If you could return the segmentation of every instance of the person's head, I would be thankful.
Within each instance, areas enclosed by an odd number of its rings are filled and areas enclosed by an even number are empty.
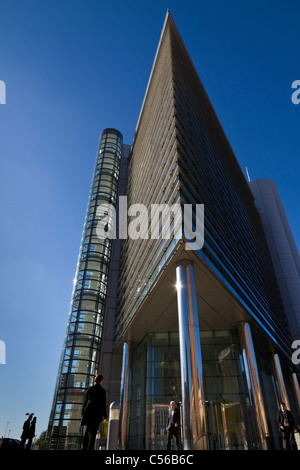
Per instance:
[[[281,405],[280,404],[282,410],[284,411],[286,408],[286,406],[284,402],[282,402]]]
[[[170,409],[174,409],[175,407],[175,401],[171,401],[170,404]]]
[[[95,378],[95,383],[97,384],[101,384],[103,380],[103,375],[101,374],[97,374]]]

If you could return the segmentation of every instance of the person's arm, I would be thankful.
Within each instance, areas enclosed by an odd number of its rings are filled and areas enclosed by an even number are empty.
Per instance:
[[[82,408],[82,417],[83,417],[86,406],[89,399],[89,389],[88,389],[85,394],[85,398]]]
[[[290,423],[291,427],[295,428],[295,424],[292,413],[291,414],[291,410],[289,413],[290,419]]]
[[[107,412],[106,397],[106,393],[104,389],[103,400],[103,416],[106,421],[108,419]]]
[[[175,426],[178,427],[180,423],[180,412],[178,408],[177,407],[176,414],[176,421]]]
[[[170,429],[169,428],[170,420],[170,411],[169,409],[166,423],[166,430]]]
[[[281,411],[280,412],[279,410],[277,419],[279,426],[280,430],[284,430],[283,421],[283,415]]]

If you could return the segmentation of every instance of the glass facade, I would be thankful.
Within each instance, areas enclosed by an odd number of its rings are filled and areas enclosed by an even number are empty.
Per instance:
[[[236,330],[222,330],[210,331],[200,331],[202,349],[205,401],[208,420],[208,445],[210,449],[218,450],[227,448],[240,450],[246,447],[250,449],[258,448],[255,423],[249,400],[244,362],[241,353]],[[165,450],[167,440],[166,425],[168,405],[172,399],[181,407],[181,392],[179,338],[178,333],[161,332],[147,335],[141,343],[137,345],[132,352],[131,361],[130,408],[130,420],[128,449]]]
[[[214,331],[200,331],[203,358],[204,384],[208,423],[209,448],[217,450],[229,448],[233,450],[244,450],[245,444],[249,448],[257,448],[256,429],[251,416],[252,411],[249,405],[249,397],[247,387],[244,362],[241,353],[237,332],[233,330],[218,330]]]
[[[180,364],[179,359],[179,338],[178,333],[160,333],[148,334],[145,339],[132,350],[132,359],[130,395],[130,424],[128,449],[151,449],[152,444],[151,425],[153,406],[163,404],[168,405],[171,400],[178,402],[181,400]],[[155,438],[158,448],[167,448],[159,445],[161,440],[165,444],[166,436],[165,423],[161,423],[164,425],[156,433]]]
[[[203,271],[213,278],[216,297],[224,290],[232,300],[232,311],[219,303],[212,313],[213,319],[199,308],[200,339],[203,365],[203,378],[206,418],[206,449],[264,449],[278,446],[278,433],[275,428],[276,414],[280,395],[272,361],[272,348],[281,353],[282,361],[290,366],[291,337],[263,227],[250,189],[171,16],[167,15],[132,145],[128,170],[127,196],[129,204],[142,203],[148,208],[153,204],[192,204],[194,210],[197,204],[205,204],[205,233],[204,248],[193,254],[184,253],[181,259],[191,259],[203,278],[197,281],[193,294],[202,306],[207,307],[201,282],[206,280]],[[114,341],[118,346],[139,328],[143,329],[144,337],[131,346],[129,401],[128,449],[166,449],[165,419],[170,399],[179,403],[182,399],[180,375],[180,331],[174,332],[178,311],[168,311],[166,323],[172,323],[172,332],[152,322],[151,334],[138,318],[152,314],[150,304],[163,316],[164,312],[154,298],[156,294],[169,296],[171,274],[168,279],[168,287],[156,288],[180,260],[182,246],[175,236],[178,232],[177,221],[173,218],[170,239],[143,237],[124,240],[121,254],[119,300]],[[266,357],[262,361],[256,331],[264,337]],[[218,325],[221,316],[222,321],[231,325],[231,329],[221,329]],[[246,323],[246,330],[241,334],[240,323]],[[245,348],[245,339],[251,342],[251,347]],[[197,226],[195,210],[193,231]],[[207,323],[211,325],[211,329],[204,328]],[[251,334],[256,337],[252,345]]]
[[[215,272],[266,332],[283,349],[289,352],[291,342],[271,259],[259,215],[255,207],[252,194],[228,141],[192,63],[175,25],[169,21],[160,43],[132,148],[128,171],[128,204],[141,203],[150,208],[152,204],[193,204],[194,211],[197,204],[205,204],[205,244],[198,254]],[[178,228],[174,219],[171,226],[171,237],[167,240],[160,238],[156,240],[140,237],[138,241],[127,239],[123,245],[120,280],[119,309],[116,327],[116,342],[125,330],[177,242],[175,235]]]
[[[128,167],[128,176],[127,189],[128,205],[136,203],[143,204],[149,211],[152,204],[162,204],[166,203],[170,205],[180,203],[179,182],[176,144],[176,130],[175,126],[171,59],[165,56],[165,48],[169,47],[170,36],[166,35],[162,50],[158,54],[165,57],[163,74],[153,75],[148,98],[145,102],[145,106],[139,130],[134,139]],[[170,225],[171,238],[164,239],[160,236],[156,239],[151,237],[149,220],[144,222],[149,229],[146,236],[141,235],[138,239],[125,239],[122,247],[118,314],[116,323],[115,342],[121,337],[148,291],[157,275],[161,270],[170,254],[176,245],[175,235],[181,227],[172,215]]]
[[[208,263],[222,280],[239,299],[270,337],[288,352],[291,343],[273,267],[259,215],[254,205],[252,194],[203,87],[188,56],[184,45],[174,32],[172,36],[174,91],[174,104],[181,198],[183,203],[196,205],[202,203],[205,208],[205,241],[203,249],[198,254]],[[286,343],[283,338],[282,331],[285,331]]]
[[[47,437],[47,449],[65,449],[70,450],[79,449],[81,444],[82,430],[80,425],[82,406],[85,393],[88,387],[92,385],[99,368],[109,269],[112,245],[112,239],[99,239],[98,224],[103,218],[103,214],[99,210],[99,204],[110,204],[115,207],[117,203],[118,185],[122,147],[122,135],[114,129],[106,129],[101,134],[84,227],[71,302],[68,322],[51,413]],[[108,216],[106,220],[109,226],[113,221]]]

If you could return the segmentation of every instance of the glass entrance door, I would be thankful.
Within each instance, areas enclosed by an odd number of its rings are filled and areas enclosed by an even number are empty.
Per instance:
[[[244,419],[243,416],[241,403],[237,402],[233,403],[224,403],[206,402],[206,408],[208,427],[208,434],[209,450],[247,450],[248,448]]]
[[[151,416],[151,450],[167,450],[167,433],[166,428],[169,410],[169,406],[164,404],[156,404],[152,405]]]
[[[246,436],[245,427],[242,410],[241,403],[226,403],[228,404],[221,403],[221,410],[223,429],[225,450],[247,450],[248,448]]]
[[[237,402],[233,403],[222,403],[206,402],[206,408],[208,420],[208,426],[209,448],[212,450],[247,450],[248,448],[244,421],[241,403]],[[166,427],[169,410],[169,406],[164,404],[153,404],[151,410],[151,450],[167,450],[167,434]]]

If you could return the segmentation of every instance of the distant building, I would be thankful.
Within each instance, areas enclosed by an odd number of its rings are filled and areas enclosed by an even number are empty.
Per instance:
[[[250,182],[250,188],[253,194],[256,206],[262,221],[275,272],[278,285],[280,291],[286,317],[293,340],[300,340],[300,258],[277,188],[275,182],[271,180],[261,178]]]
[[[165,21],[132,145],[124,145],[120,131],[108,128],[102,132],[81,244],[67,329],[48,430],[47,448],[79,449],[83,432],[80,426],[81,408],[85,392],[99,369],[103,374],[109,403],[116,400],[121,404],[120,449],[166,449],[165,421],[168,403],[173,399],[180,405],[182,419],[181,436],[184,449],[267,449],[280,447],[276,415],[279,404],[283,399],[299,422],[299,372],[292,360],[293,325],[299,326],[298,300],[299,272],[293,271],[293,288],[288,287],[291,264],[283,269],[283,279],[279,279],[276,264],[279,254],[272,249],[272,242],[258,197],[256,182],[247,183],[171,16],[168,11]],[[125,194],[127,208],[139,203],[150,210],[152,204],[193,208],[193,217],[189,232],[184,230],[180,212],[173,211],[170,218],[160,218],[153,238],[147,214],[139,214],[139,229],[136,218],[135,236],[125,236],[119,219],[127,214],[123,203]],[[113,214],[99,211],[105,202],[117,212],[118,237],[99,239],[99,223],[106,221],[105,229],[109,234],[113,224]],[[192,233],[202,239],[204,206],[204,246],[187,249]],[[296,247],[292,247],[290,232],[286,232],[286,241],[293,252],[291,259],[298,259]],[[167,222],[171,233],[164,237]],[[287,301],[284,292],[297,300]]]

